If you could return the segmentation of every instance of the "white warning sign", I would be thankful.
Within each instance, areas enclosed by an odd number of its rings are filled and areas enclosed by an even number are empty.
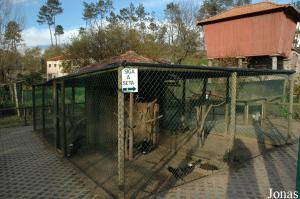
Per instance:
[[[126,68],[122,69],[122,91],[125,93],[133,93],[138,92],[138,69],[136,68]]]

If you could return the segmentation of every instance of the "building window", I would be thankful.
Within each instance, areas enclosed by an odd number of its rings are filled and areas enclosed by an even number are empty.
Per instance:
[[[54,67],[56,67],[56,64],[54,64]]]
[[[51,65],[51,64],[48,65],[50,69]]]

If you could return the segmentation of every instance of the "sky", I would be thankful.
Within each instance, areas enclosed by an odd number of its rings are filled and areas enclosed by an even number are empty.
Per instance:
[[[46,0],[9,0],[18,7],[25,17],[25,21],[22,35],[24,43],[29,47],[40,46],[46,46],[50,44],[50,37],[47,25],[39,25],[36,21],[37,17],[40,7],[44,4]],[[83,27],[86,25],[82,19],[83,2],[96,2],[96,0],[61,0],[62,6],[64,10],[63,14],[62,14],[57,17],[57,23],[63,26],[65,30],[65,33],[62,39],[61,38],[62,42],[68,42],[69,38],[77,34],[79,27]],[[163,18],[164,13],[163,11],[167,3],[172,2],[172,0],[113,0],[115,12],[119,11],[121,8],[128,7],[131,2],[136,5],[143,4],[148,13],[155,12],[155,16],[160,19]],[[290,3],[292,0],[276,0],[273,2],[280,3]],[[187,1],[191,1],[198,2],[197,0],[184,0]],[[254,0],[253,3],[259,2],[258,0]],[[198,1],[201,3],[201,0]]]

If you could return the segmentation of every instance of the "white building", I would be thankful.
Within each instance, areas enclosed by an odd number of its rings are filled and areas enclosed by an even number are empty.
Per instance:
[[[68,74],[69,73],[64,73],[63,70],[62,63],[64,60],[63,56],[58,56],[51,58],[52,59],[47,60],[47,80],[58,77],[64,76]]]

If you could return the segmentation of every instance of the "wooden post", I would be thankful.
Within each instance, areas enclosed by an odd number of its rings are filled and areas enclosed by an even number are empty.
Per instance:
[[[272,56],[272,70],[277,70],[278,68],[278,57],[276,56]]]
[[[244,108],[244,124],[247,125],[248,125],[249,119],[249,105],[246,101]]]
[[[289,101],[288,118],[288,128],[287,143],[290,143],[292,139],[292,128],[293,112],[293,103],[294,87],[294,78],[295,74],[293,74],[289,76],[289,80],[290,86],[289,85],[290,90],[289,97]]]
[[[125,187],[124,170],[125,165],[124,152],[124,106],[124,94],[122,91],[122,71],[123,67],[119,67],[118,70],[118,190],[119,188],[118,197],[120,199],[124,199],[125,197]]]
[[[208,65],[209,67],[213,66],[213,59],[208,59]]]
[[[158,145],[158,131],[159,121],[155,120],[154,119],[153,125],[153,136],[152,141],[153,139],[153,145],[156,146]],[[156,104],[154,106],[154,114],[153,118],[155,119],[156,118],[159,116],[159,106],[160,105]]]
[[[233,161],[234,157],[232,153],[233,153],[235,137],[236,129],[236,104],[237,90],[236,92],[237,86],[237,73],[235,72],[234,71],[231,75],[230,82],[230,96],[231,100],[230,109],[230,123],[229,128],[230,138],[230,142],[229,149],[230,161]]]
[[[228,136],[229,122],[229,100],[230,102],[229,97],[230,97],[229,94],[230,85],[229,82],[229,76],[226,81],[226,98],[225,113],[224,119],[225,125],[225,136]]]
[[[243,58],[242,57],[238,57],[238,66],[239,68],[243,68]]]
[[[16,109],[18,117],[22,116],[20,115],[19,102],[18,94],[17,89],[17,83],[13,83],[14,92],[15,102]]]
[[[33,130],[36,131],[36,104],[35,91],[35,87],[33,84],[32,89],[32,108],[33,122]]]
[[[45,129],[46,131],[45,124],[45,87],[43,84],[42,89],[42,131],[44,137],[45,135]]]
[[[134,98],[133,93],[130,93],[129,100],[129,160],[132,160],[133,158],[133,138],[134,140],[133,135],[133,114]]]
[[[62,129],[61,131],[63,135],[63,147],[64,155],[66,158],[68,153],[67,150],[67,141],[66,128],[66,124],[65,124],[66,122],[65,117],[66,113],[65,96],[65,83],[63,79],[61,82],[61,103],[62,105],[61,110],[62,108],[61,115],[61,129]]]

